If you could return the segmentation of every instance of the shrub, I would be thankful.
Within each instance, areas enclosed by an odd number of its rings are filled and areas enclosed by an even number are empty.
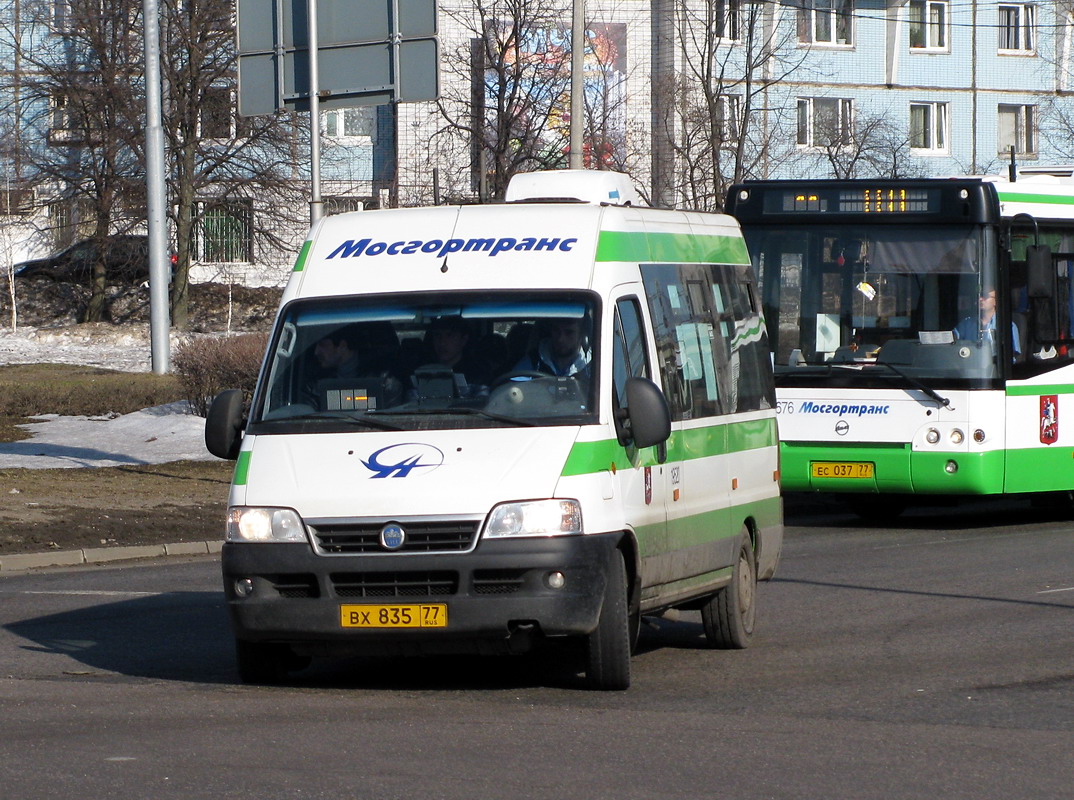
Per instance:
[[[173,367],[193,412],[205,418],[212,400],[218,393],[226,389],[237,388],[243,391],[246,404],[249,405],[267,343],[267,334],[244,334],[239,336],[202,338],[185,341],[177,346],[172,361]]]
[[[184,399],[183,391],[175,376],[118,372],[101,368],[58,364],[25,364],[0,366],[0,416],[25,417],[47,414],[95,416],[111,414],[123,414]]]

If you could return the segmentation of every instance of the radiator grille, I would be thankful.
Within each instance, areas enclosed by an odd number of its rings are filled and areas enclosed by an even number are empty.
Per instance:
[[[421,597],[453,595],[457,593],[459,580],[458,573],[451,571],[442,571],[430,572],[390,572],[340,573],[332,574],[330,578],[334,592],[338,597],[359,598]]]
[[[326,554],[403,553],[460,552],[472,549],[478,530],[478,523],[472,520],[404,522],[398,523],[406,532],[406,543],[397,550],[386,550],[380,543],[380,532],[388,520],[375,522],[336,522],[315,523],[310,526],[318,552]]]

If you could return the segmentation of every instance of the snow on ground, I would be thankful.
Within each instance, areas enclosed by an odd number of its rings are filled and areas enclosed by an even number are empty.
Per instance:
[[[91,467],[162,463],[179,460],[213,460],[204,445],[204,419],[191,414],[186,403],[182,401],[111,418],[43,416],[26,428],[33,433],[33,438],[11,443],[0,443],[0,468],[38,468]],[[86,365],[133,372],[151,372],[151,348],[148,328],[81,325],[60,329],[20,328],[16,331],[0,330],[0,365],[31,363],[61,363]]]
[[[8,328],[0,329],[0,365],[34,363],[54,363],[77,364],[134,372],[151,372],[151,344],[148,326],[122,326],[84,324],[61,328],[19,327],[15,332]],[[176,339],[172,337],[173,352]]]

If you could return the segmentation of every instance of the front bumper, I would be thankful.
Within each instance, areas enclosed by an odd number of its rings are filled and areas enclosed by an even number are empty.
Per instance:
[[[222,555],[223,582],[235,634],[240,640],[287,643],[300,652],[352,652],[358,654],[428,652],[482,652],[523,650],[535,636],[564,636],[590,633],[596,626],[604,593],[607,566],[620,538],[618,533],[481,541],[473,552],[456,554],[320,556],[306,543],[224,543]],[[359,604],[419,604],[446,603],[448,623],[444,628],[351,629],[341,627],[340,606]],[[565,578],[563,589],[551,589],[546,581],[549,572],[561,572]],[[236,581],[250,579],[254,592],[241,598],[235,590]]]

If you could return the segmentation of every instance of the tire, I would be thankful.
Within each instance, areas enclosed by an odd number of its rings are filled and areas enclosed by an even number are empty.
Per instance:
[[[722,649],[743,649],[749,646],[755,626],[757,575],[755,555],[748,529],[744,526],[739,538],[738,549],[730,583],[706,601],[701,608],[702,620],[707,641],[711,647]]]
[[[613,554],[608,574],[605,593],[596,628],[585,639],[586,676],[589,687],[600,690],[624,690],[630,687],[631,675],[631,627],[629,618],[627,576],[624,560],[621,553],[617,551]]]
[[[294,654],[289,647],[283,644],[254,642],[236,640],[236,652],[239,675],[243,683],[258,685],[269,685],[282,683],[290,671],[304,667],[305,663]]]

